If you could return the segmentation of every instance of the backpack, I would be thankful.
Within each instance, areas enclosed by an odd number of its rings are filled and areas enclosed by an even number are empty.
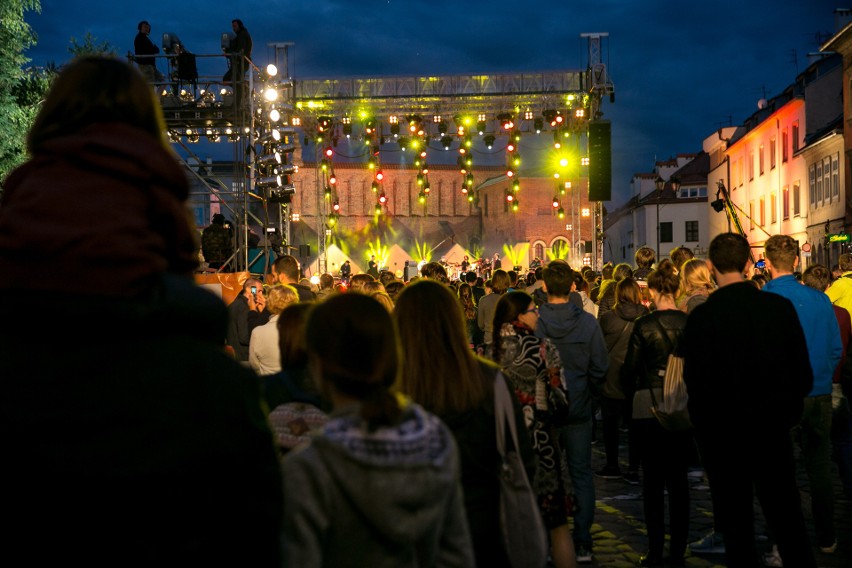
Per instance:
[[[213,223],[202,231],[201,242],[202,253],[206,262],[223,262],[231,256],[232,252],[232,235],[230,231],[223,226],[216,223]]]
[[[280,374],[266,376],[264,381],[267,399],[275,406],[269,414],[268,419],[275,436],[280,452],[284,454],[309,442],[312,437],[319,433],[328,419],[328,414],[320,407],[321,401],[317,396],[301,389],[292,373],[283,370]],[[279,405],[275,404],[275,400],[280,401]],[[274,394],[269,390],[275,388]]]
[[[665,371],[662,400],[658,403],[652,389],[650,389],[652,404],[652,412],[663,427],[671,431],[686,431],[692,429],[692,425],[687,406],[688,400],[688,393],[683,378],[683,358],[675,356],[672,344],[659,321],[655,320],[672,352],[669,354]]]

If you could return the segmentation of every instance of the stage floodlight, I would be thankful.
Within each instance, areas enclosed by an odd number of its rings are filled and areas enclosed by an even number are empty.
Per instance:
[[[279,94],[277,88],[273,87],[267,87],[263,93],[264,99],[268,102],[275,102],[278,98]]]
[[[258,179],[256,183],[257,187],[262,188],[274,188],[281,187],[283,183],[282,178],[279,174],[275,176],[271,176]]]
[[[269,197],[268,201],[271,203],[290,203],[295,192],[295,186],[292,184],[285,184],[280,187],[274,188],[269,191]]]

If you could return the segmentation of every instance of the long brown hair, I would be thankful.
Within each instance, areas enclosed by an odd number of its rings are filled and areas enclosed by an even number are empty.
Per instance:
[[[463,309],[464,315],[467,320],[471,320],[477,317],[476,305],[474,299],[471,286],[466,283],[461,283],[457,291],[458,297]]]
[[[492,353],[493,359],[499,363],[502,349],[502,343],[500,333],[504,324],[516,321],[522,313],[524,313],[533,302],[533,297],[523,291],[512,291],[501,297],[496,306],[493,323],[492,342]]]
[[[397,324],[403,351],[403,370],[399,384],[400,390],[427,409],[439,415],[451,412],[465,412],[479,405],[491,392],[482,370],[483,360],[475,356],[469,347],[464,320],[460,303],[447,286],[438,282],[422,279],[405,287],[397,299],[393,316]]]
[[[360,414],[371,430],[384,425],[394,425],[399,419],[401,409],[391,389],[396,382],[400,369],[400,353],[395,326],[387,310],[376,300],[364,294],[348,293],[332,296],[314,305],[309,314],[305,332],[306,342],[310,363],[318,372],[323,388],[329,384],[340,393],[360,401]]]
[[[281,357],[281,365],[282,369],[301,366],[307,364],[307,354],[304,331],[308,313],[313,304],[309,303],[294,303],[284,308],[277,321],[277,327],[279,334],[279,346]]]

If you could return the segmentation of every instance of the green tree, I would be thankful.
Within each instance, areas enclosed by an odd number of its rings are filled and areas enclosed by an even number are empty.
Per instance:
[[[119,51],[107,41],[100,41],[88,31],[79,42],[74,36],[70,40],[71,44],[67,50],[76,57],[91,55],[98,55],[117,56]]]
[[[28,130],[36,107],[41,98],[35,95],[34,89],[43,84],[40,79],[29,77],[23,68],[30,60],[24,56],[24,50],[35,44],[37,38],[28,24],[24,21],[24,12],[29,11],[39,12],[41,8],[39,0],[3,0],[0,4],[0,181],[25,158],[24,143],[25,134]]]

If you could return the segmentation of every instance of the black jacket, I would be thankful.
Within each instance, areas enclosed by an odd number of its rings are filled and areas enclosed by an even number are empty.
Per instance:
[[[20,294],[9,294],[0,300],[1,321],[17,323],[0,329],[0,374],[4,386],[0,404],[0,441],[4,450],[4,464],[0,471],[0,495],[5,523],[3,556],[20,557],[38,549],[40,559],[51,564],[76,560],[90,566],[132,566],[216,564],[280,567],[279,533],[282,519],[282,490],[277,453],[261,404],[257,376],[224,354],[220,340],[225,328],[225,307],[221,300],[186,280],[176,279],[144,298],[118,299],[66,295],[60,291],[42,295],[37,303],[20,302]],[[44,512],[62,529],[51,532],[49,547],[44,547]]]
[[[720,287],[690,313],[686,330],[679,350],[684,358],[684,380],[688,389],[690,417],[698,433],[728,433],[740,439],[759,440],[762,432],[786,431],[801,418],[804,398],[812,388],[813,378],[805,337],[793,304],[783,296],[758,290],[746,282]]]
[[[478,407],[462,413],[446,413],[439,416],[451,430],[458,447],[461,464],[461,483],[464,495],[466,513],[476,556],[477,566],[500,567],[509,567],[508,559],[501,543],[499,518],[500,488],[498,477],[500,469],[500,458],[497,451],[493,385],[496,369],[481,364],[483,379],[488,386],[486,397]],[[535,471],[536,458],[532,448],[520,405],[512,393],[520,447],[519,452],[524,462],[528,477],[532,483]],[[514,390],[509,386],[510,394]]]
[[[676,351],[686,325],[687,315],[679,310],[662,310],[652,312],[636,320],[630,339],[621,373],[622,383],[625,394],[631,397],[635,390],[663,388],[663,378],[669,355]]]

